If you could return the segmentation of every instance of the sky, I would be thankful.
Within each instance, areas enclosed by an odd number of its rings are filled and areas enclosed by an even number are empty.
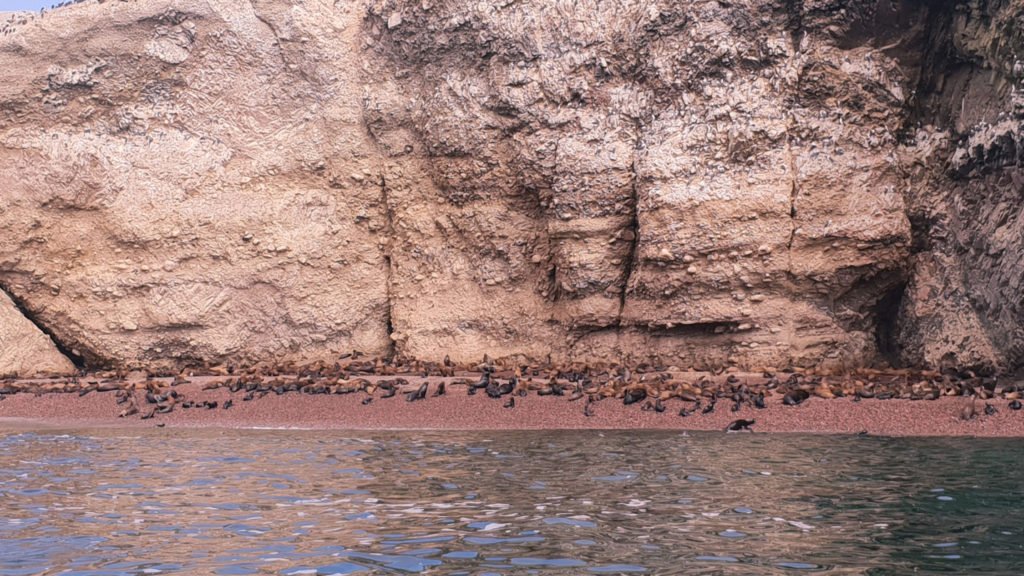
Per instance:
[[[44,7],[46,8],[59,3],[64,0],[0,0],[0,12],[22,10],[37,10]]]

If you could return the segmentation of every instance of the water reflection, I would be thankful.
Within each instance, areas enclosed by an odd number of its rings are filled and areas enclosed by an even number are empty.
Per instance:
[[[47,574],[98,575],[179,573],[200,574],[585,574],[789,574],[1018,573],[1024,564],[1024,469],[1016,465],[1024,454],[1024,446],[1014,440],[869,438],[615,432],[434,433],[371,433],[232,431],[85,432],[72,434],[12,433],[0,437],[0,576]]]

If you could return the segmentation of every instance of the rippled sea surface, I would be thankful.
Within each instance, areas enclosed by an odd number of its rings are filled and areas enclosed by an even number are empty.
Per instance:
[[[273,574],[801,574],[1022,574],[1024,567],[1024,446],[1019,440],[945,439],[894,439],[863,437],[625,432],[348,433],[295,431],[102,431],[0,433],[0,575]]]

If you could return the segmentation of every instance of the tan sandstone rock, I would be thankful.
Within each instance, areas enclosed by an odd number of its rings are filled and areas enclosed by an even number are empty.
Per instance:
[[[990,6],[878,1],[544,0],[509,2],[370,0],[331,3],[272,0],[89,0],[45,14],[11,16],[0,39],[0,286],[35,310],[35,319],[87,365],[153,366],[329,360],[346,351],[474,361],[483,355],[541,360],[631,360],[699,367],[793,367],[842,369],[882,362],[1006,369],[1022,363],[1020,285],[1019,119],[1015,87],[1024,70],[1013,58],[1022,41],[1002,26],[1024,12],[1018,0]]]
[[[14,303],[6,294],[0,292],[0,372],[4,375],[13,375],[23,377],[29,377],[37,375],[70,374],[75,368],[72,362],[58,351],[53,341],[36,326],[23,316]]]

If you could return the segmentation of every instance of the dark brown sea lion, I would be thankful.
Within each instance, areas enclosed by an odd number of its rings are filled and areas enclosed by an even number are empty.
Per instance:
[[[712,398],[708,405],[703,408],[701,412],[703,414],[708,414],[713,412],[716,406],[717,398],[713,397]]]
[[[408,402],[412,402],[424,399],[426,397],[428,389],[428,382],[423,382],[416,391],[410,392],[406,395],[406,399]]]
[[[630,405],[645,400],[647,397],[647,390],[643,387],[633,387],[625,390],[623,398],[624,405]]]
[[[755,408],[760,409],[765,409],[766,407],[764,393],[759,393],[754,400],[754,404]]]
[[[806,391],[801,389],[797,389],[791,391],[784,395],[783,400],[783,404],[789,406],[795,406],[800,404],[808,399],[811,395]]]
[[[726,426],[725,431],[728,432],[732,432],[753,431],[750,427],[754,425],[756,421],[754,420],[737,419]]]

